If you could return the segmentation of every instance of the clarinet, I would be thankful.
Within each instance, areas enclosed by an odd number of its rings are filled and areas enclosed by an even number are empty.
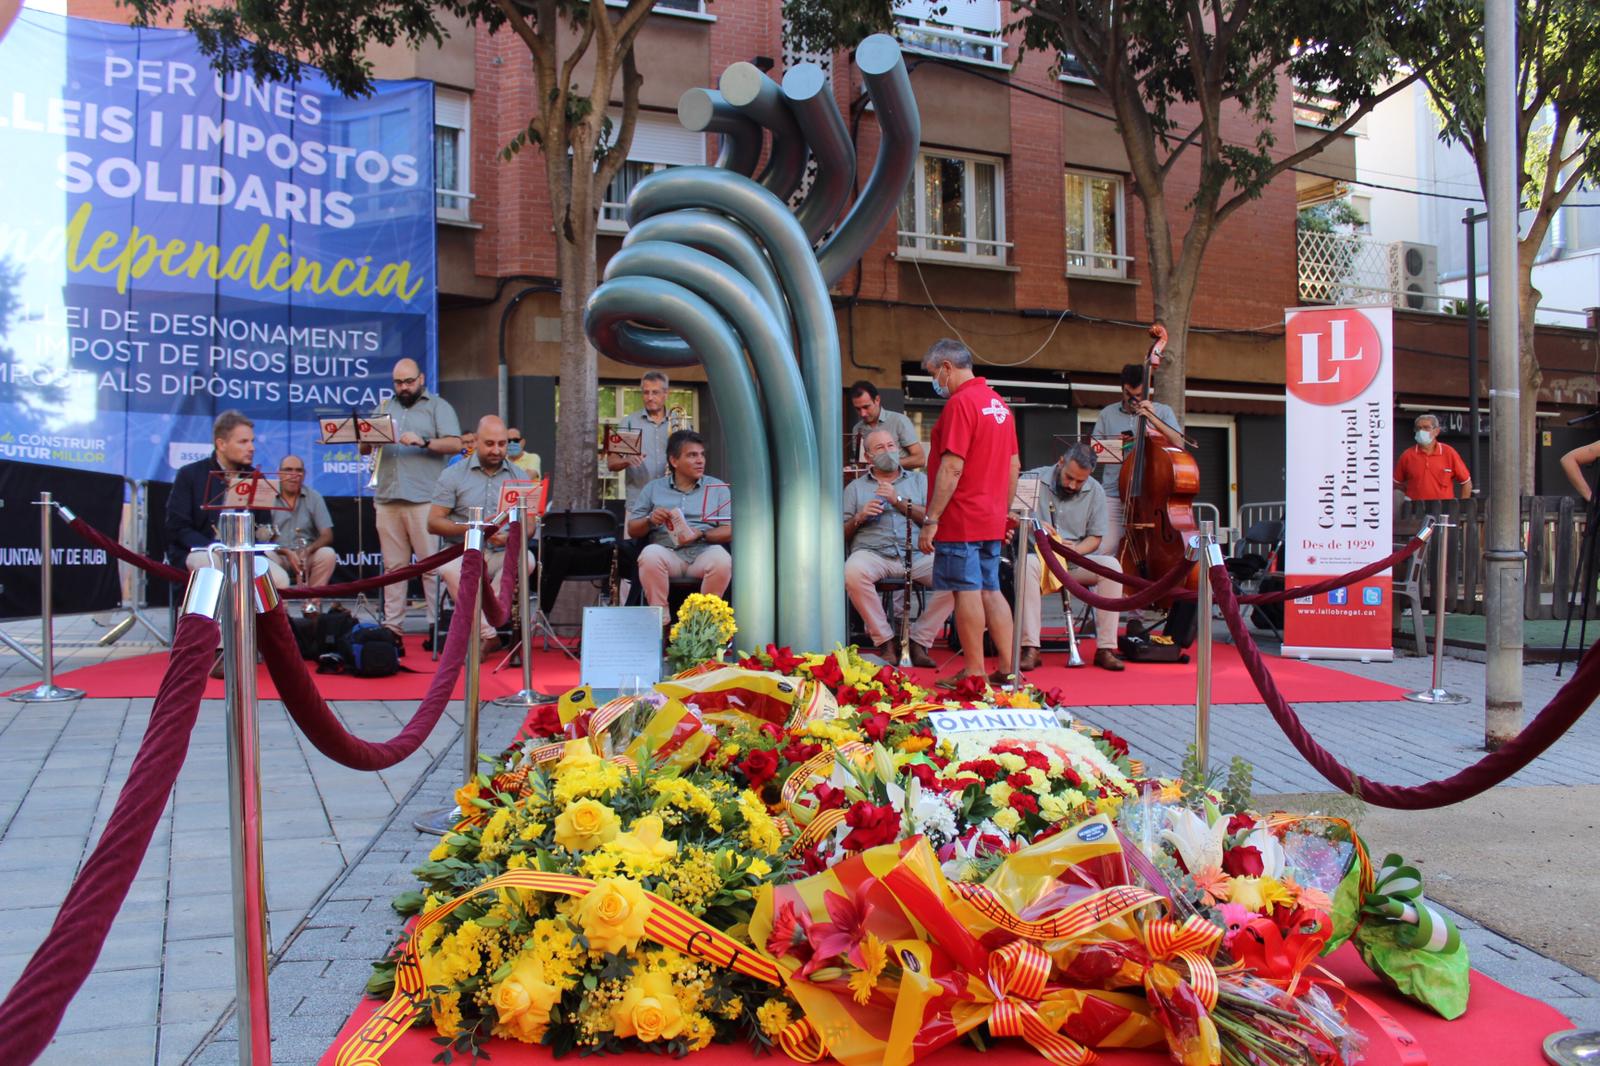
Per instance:
[[[912,592],[913,551],[912,542],[913,522],[911,516],[911,503],[908,497],[906,505],[905,523],[906,529],[904,563],[904,584],[903,603],[900,621],[900,646],[899,667],[908,669],[913,665],[909,651],[910,643],[910,608]]]

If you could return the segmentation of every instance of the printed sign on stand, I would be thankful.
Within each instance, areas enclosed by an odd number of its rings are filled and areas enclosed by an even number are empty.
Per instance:
[[[1287,586],[1305,584],[1361,568],[1392,552],[1392,382],[1393,352],[1392,309],[1386,306],[1290,309],[1286,314],[1286,510],[1283,564]],[[1283,650],[1285,657],[1391,660],[1391,575],[1382,572],[1357,584],[1286,603]]]
[[[624,687],[653,685],[661,679],[662,641],[662,611],[656,607],[624,607],[588,606],[583,609],[580,682],[598,690],[616,690]]]

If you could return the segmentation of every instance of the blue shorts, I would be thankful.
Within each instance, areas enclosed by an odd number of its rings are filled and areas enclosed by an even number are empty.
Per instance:
[[[1000,540],[967,542],[936,542],[932,576],[932,587],[936,590],[964,591],[999,590]]]

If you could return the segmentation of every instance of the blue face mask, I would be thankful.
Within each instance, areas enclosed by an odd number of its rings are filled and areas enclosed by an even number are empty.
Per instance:
[[[949,395],[949,390],[940,380],[936,373],[931,384],[936,395],[940,398],[947,398]]]
[[[507,450],[507,456],[512,459],[519,458],[523,453],[523,446],[521,442],[509,442]]]

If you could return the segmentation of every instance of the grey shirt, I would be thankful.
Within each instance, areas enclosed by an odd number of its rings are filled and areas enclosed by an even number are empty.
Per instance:
[[[892,559],[903,560],[908,524],[916,525],[906,516],[886,502],[884,511],[875,518],[860,525],[849,541],[849,551],[867,550]],[[847,521],[861,510],[877,493],[879,482],[873,474],[865,474],[845,487],[842,499],[843,518]],[[915,505],[926,506],[926,476],[920,471],[909,471],[902,469],[893,484],[897,495],[908,499]],[[920,556],[915,547],[916,533],[912,532],[914,560]]]
[[[309,544],[324,530],[332,530],[331,517],[323,497],[317,490],[303,487],[292,511],[273,511],[272,517],[276,543],[282,547],[292,549],[297,548],[296,537],[304,537],[304,544]]]
[[[641,491],[646,484],[665,475],[667,471],[666,447],[670,432],[670,420],[664,411],[659,423],[651,421],[646,411],[642,409],[627,416],[616,425],[615,429],[640,432],[640,449],[643,461],[640,465],[624,470],[626,506],[631,510]]]
[[[1108,530],[1106,494],[1100,483],[1090,477],[1076,494],[1068,494],[1060,486],[1061,463],[1051,466],[1044,466],[1021,472],[1019,479],[1037,479],[1043,482],[1033,512],[1035,518],[1054,527],[1060,537],[1069,542],[1076,542],[1090,536],[1106,537]]]
[[[409,445],[392,444],[381,446],[376,493],[377,502],[425,503],[433,499],[436,484],[448,460],[447,456]],[[428,440],[441,437],[458,436],[461,431],[458,417],[449,402],[426,392],[408,409],[392,397],[385,400],[374,413],[391,415],[397,442],[403,433],[413,432]]]
[[[690,528],[703,533],[716,525],[731,523],[731,489],[726,483],[708,474],[686,492],[679,490],[670,474],[647,482],[628,509],[629,521],[645,518],[656,508],[666,509],[680,508]],[[651,529],[648,535],[649,543],[665,547],[692,563],[709,545],[702,539],[687,545],[679,545],[669,529],[664,526]],[[709,499],[709,510],[715,517],[711,522],[705,519]],[[717,491],[707,492],[708,487]]]
[[[866,435],[870,432],[882,429],[892,432],[903,455],[909,445],[920,443],[915,426],[909,417],[901,413],[885,408],[880,408],[879,422],[875,425],[869,425],[863,420],[857,420],[852,430],[852,453],[846,459],[851,462],[857,461],[862,454]]]
[[[447,508],[447,517],[454,522],[465,523],[470,519],[469,508],[476,506],[482,507],[484,520],[490,520],[497,512],[502,486],[508,481],[525,480],[521,471],[510,463],[503,462],[498,470],[491,476],[484,471],[476,454],[464,461],[448,468],[439,477],[433,491],[431,503]],[[447,543],[459,543],[462,537],[444,537]],[[485,550],[500,550],[485,542]]]
[[[1104,438],[1116,437],[1123,433],[1133,434],[1136,430],[1137,416],[1124,410],[1120,401],[1102,409],[1092,431],[1093,436]],[[1120,466],[1115,464],[1101,464],[1100,479],[1106,488],[1117,491],[1120,474]],[[1156,401],[1152,406],[1157,416],[1168,425],[1181,432],[1182,428],[1173,410],[1169,405]],[[1124,447],[1124,455],[1128,455],[1128,446]]]

